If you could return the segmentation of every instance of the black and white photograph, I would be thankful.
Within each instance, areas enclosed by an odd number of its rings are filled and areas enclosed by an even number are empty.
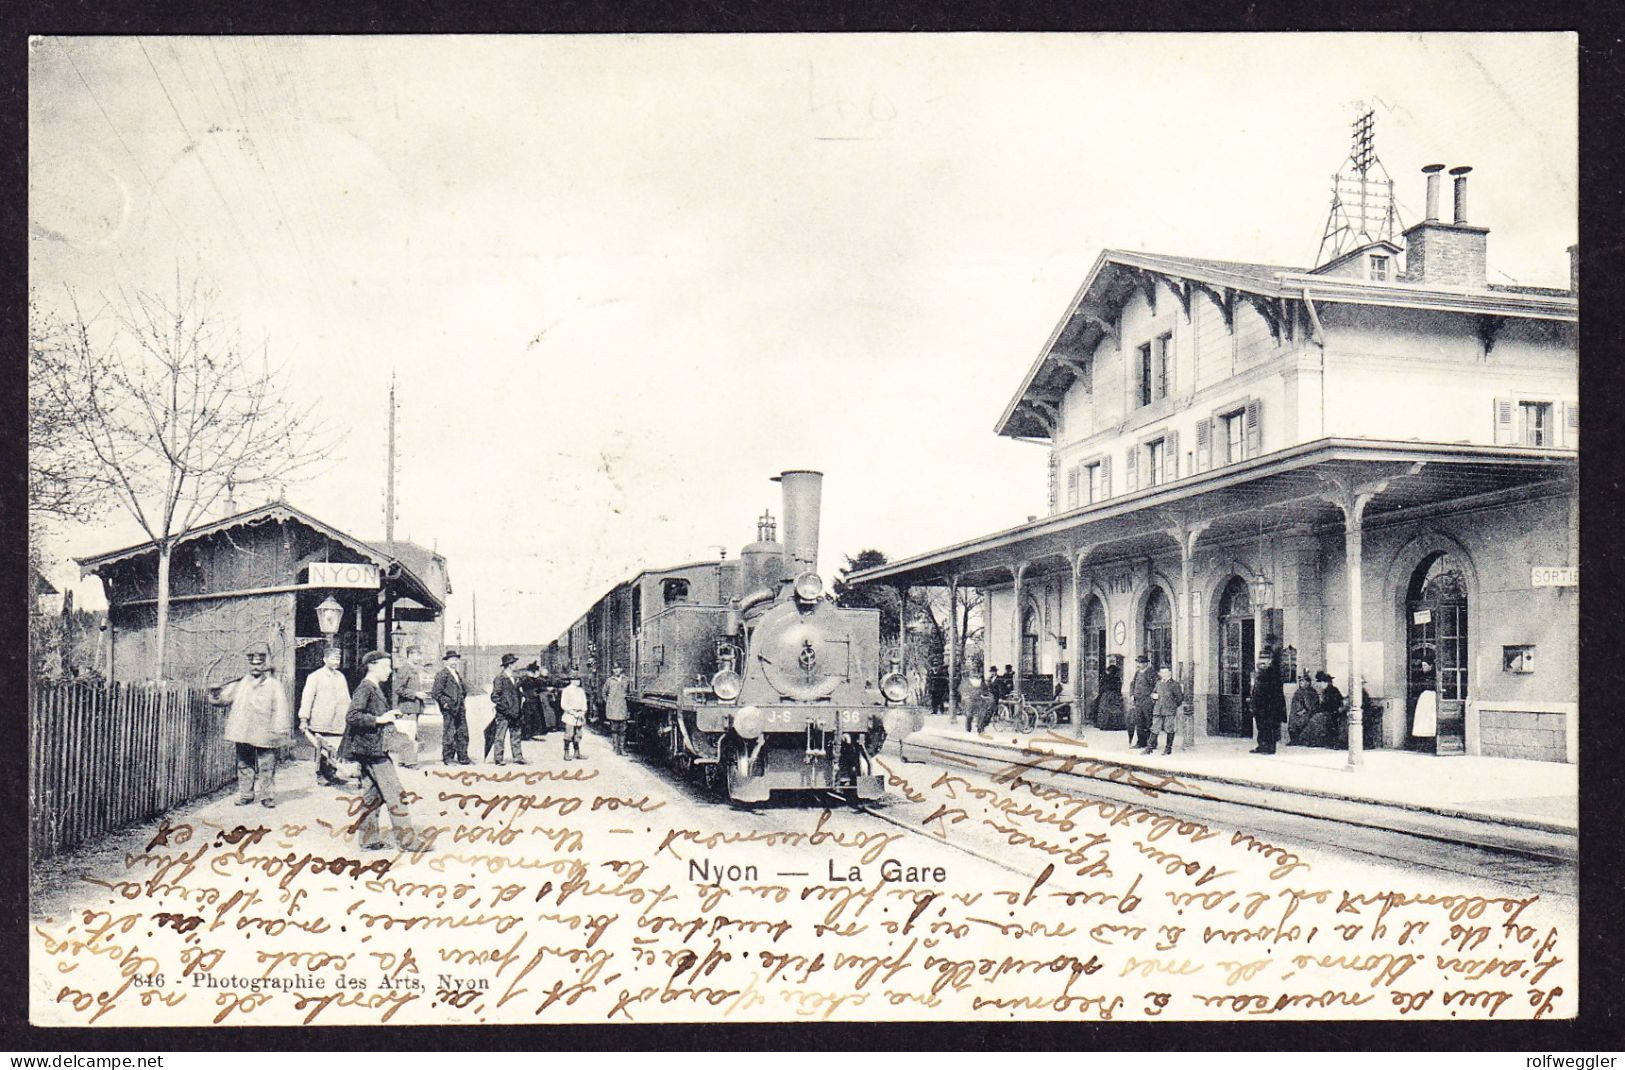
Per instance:
[[[1579,52],[1574,33],[1020,33],[33,36],[27,54],[28,1016],[35,1027],[585,1026],[799,1023],[1564,1022],[1580,1015],[1580,925]]]

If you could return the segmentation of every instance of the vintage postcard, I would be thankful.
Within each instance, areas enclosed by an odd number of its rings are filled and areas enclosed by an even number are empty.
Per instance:
[[[1578,1015],[1578,299],[1576,37],[1550,34],[35,37],[29,52],[31,567],[29,1014],[38,1027],[866,1022],[1013,1022],[1570,1019]]]

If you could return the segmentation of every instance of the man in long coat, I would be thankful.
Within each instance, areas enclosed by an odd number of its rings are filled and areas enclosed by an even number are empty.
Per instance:
[[[501,659],[501,670],[493,680],[491,698],[495,715],[492,743],[488,759],[492,759],[496,765],[504,765],[504,738],[510,738],[514,764],[523,765],[529,763],[523,758],[521,719],[522,700],[513,669],[518,656],[506,652]]]
[[[1140,653],[1136,658],[1136,671],[1130,686],[1131,715],[1128,726],[1131,747],[1145,748],[1154,742],[1150,737],[1154,703],[1153,696],[1157,683],[1157,673],[1151,668],[1148,656]]]
[[[1250,753],[1263,754],[1275,754],[1281,733],[1281,728],[1286,719],[1284,688],[1280,673],[1278,655],[1272,646],[1266,645],[1261,653],[1261,661],[1254,678],[1251,697],[1253,717],[1257,730],[1258,745]]]
[[[275,780],[279,749],[292,744],[293,720],[288,699],[281,682],[271,672],[269,646],[264,643],[255,643],[247,649],[248,674],[220,689],[210,700],[216,705],[231,707],[222,735],[235,744],[238,785],[237,805],[252,805],[257,785],[261,805],[275,807]]]
[[[401,716],[396,723],[397,737],[391,740],[401,755],[400,764],[406,768],[415,768],[417,763],[417,743],[419,719],[423,709],[423,702],[430,694],[422,688],[427,674],[419,647],[413,646],[407,649],[405,661],[395,670],[391,683],[393,698]]]
[[[441,745],[443,765],[473,765],[468,753],[468,731],[466,713],[466,686],[461,676],[460,654],[454,650],[448,650],[443,656],[443,667],[437,672],[429,694],[439,708],[442,719],[442,734]]]
[[[612,734],[614,753],[624,755],[628,712],[626,699],[628,683],[622,667],[617,664],[603,686],[604,716]]]

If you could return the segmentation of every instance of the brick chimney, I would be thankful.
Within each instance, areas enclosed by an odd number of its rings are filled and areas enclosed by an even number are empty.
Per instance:
[[[1438,219],[1438,172],[1443,166],[1432,164],[1422,169],[1427,178],[1427,218],[1405,231],[1406,253],[1406,269],[1400,280],[1406,282],[1476,288],[1485,287],[1487,282],[1486,250],[1488,229],[1470,225],[1466,218],[1467,202],[1466,177],[1471,167],[1455,167],[1449,172],[1455,180],[1454,199],[1454,222],[1446,223]]]

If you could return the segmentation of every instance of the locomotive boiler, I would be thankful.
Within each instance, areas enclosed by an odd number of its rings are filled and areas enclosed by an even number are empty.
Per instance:
[[[908,704],[909,686],[896,665],[881,665],[878,610],[838,607],[816,571],[822,474],[814,471],[786,471],[777,477],[783,496],[784,542],[778,543],[770,516],[759,523],[757,538],[735,561],[702,562],[643,573],[607,594],[573,629],[600,637],[586,640],[595,678],[607,667],[599,649],[625,650],[631,657],[612,659],[629,669],[629,730],[643,751],[701,776],[729,799],[743,804],[766,801],[773,792],[832,791],[863,799],[880,797],[884,785],[872,762],[887,738],[920,730],[924,709]],[[568,631],[559,643],[572,644]]]

